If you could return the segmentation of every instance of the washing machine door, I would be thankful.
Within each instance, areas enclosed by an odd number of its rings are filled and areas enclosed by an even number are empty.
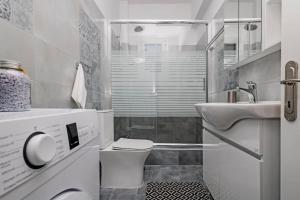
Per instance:
[[[88,194],[82,191],[68,191],[64,192],[58,195],[51,199],[52,200],[93,200]]]

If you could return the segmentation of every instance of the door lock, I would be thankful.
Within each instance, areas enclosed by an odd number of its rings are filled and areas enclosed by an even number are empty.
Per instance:
[[[297,83],[300,82],[298,78],[298,66],[297,62],[293,61],[291,61],[286,64],[285,69],[285,79],[287,79],[280,82],[285,85],[285,95],[284,114],[285,118],[289,121],[295,121],[297,118],[297,98],[298,100],[297,93],[297,87],[298,89]]]

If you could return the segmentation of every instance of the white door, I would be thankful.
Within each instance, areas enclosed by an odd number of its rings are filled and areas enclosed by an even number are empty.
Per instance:
[[[281,200],[300,200],[300,84],[298,84],[298,110],[297,112],[298,116],[297,120],[293,122],[289,122],[285,119],[284,114],[284,86],[282,86],[281,95],[282,93],[282,103],[281,126]],[[285,79],[285,66],[288,61],[296,61],[300,65],[300,0],[282,0],[282,74],[282,80]]]

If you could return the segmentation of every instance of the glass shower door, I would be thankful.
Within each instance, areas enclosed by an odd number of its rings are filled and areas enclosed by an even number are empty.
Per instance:
[[[157,103],[156,80],[156,74],[154,65],[150,68],[145,65],[147,57],[143,41],[137,38],[133,40],[129,35],[133,31],[129,28],[133,28],[128,24],[112,24],[112,39],[111,55],[112,77],[112,103],[115,114],[115,140],[122,137],[138,139],[149,139],[156,142],[157,134],[156,130],[157,124]]]
[[[117,137],[124,137],[144,139],[150,139],[157,143],[186,143],[191,144],[198,143],[202,143],[202,133],[201,120],[194,107],[196,103],[206,102],[206,55],[205,48],[207,44],[207,29],[206,25],[199,23],[153,23],[149,22],[141,23],[136,22],[126,23],[112,23],[112,49],[113,107],[116,116],[115,121],[115,130]]]

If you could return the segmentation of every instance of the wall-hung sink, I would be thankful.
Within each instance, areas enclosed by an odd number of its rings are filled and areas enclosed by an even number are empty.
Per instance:
[[[212,195],[215,200],[225,200],[229,199],[248,200],[279,200],[280,182],[279,178],[280,166],[280,102],[272,101],[267,101],[250,104],[245,102],[232,104],[230,103],[218,103],[196,104],[196,109],[203,118],[203,143],[216,146],[213,151],[206,149],[203,152],[203,178]]]
[[[280,118],[280,101],[261,101],[263,102],[258,102],[254,104],[246,103],[248,102],[232,103],[204,103],[196,104],[195,106],[198,112],[203,118],[204,120],[212,125],[216,128],[220,130],[227,130],[233,126],[237,122],[244,119],[273,119]]]

